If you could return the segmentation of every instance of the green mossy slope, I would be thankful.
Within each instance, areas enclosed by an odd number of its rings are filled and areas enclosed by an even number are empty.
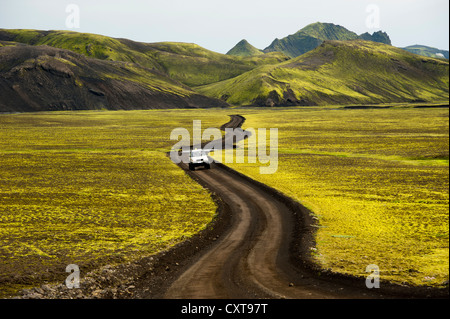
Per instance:
[[[449,101],[449,63],[446,61],[418,56],[388,45],[368,41],[356,40],[354,41],[326,41],[318,48],[299,57],[274,66],[263,66],[232,79],[197,88],[198,92],[211,97],[220,98],[233,105],[257,105],[261,106],[296,105],[357,104],[427,101]]]

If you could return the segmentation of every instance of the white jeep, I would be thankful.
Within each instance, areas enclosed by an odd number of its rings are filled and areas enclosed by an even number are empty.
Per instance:
[[[198,166],[202,166],[207,169],[210,169],[210,161],[208,157],[206,152],[202,150],[195,149],[190,152],[189,163],[189,170],[194,170]]]

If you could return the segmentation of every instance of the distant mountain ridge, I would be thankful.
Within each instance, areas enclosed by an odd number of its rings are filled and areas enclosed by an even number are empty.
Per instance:
[[[425,56],[436,58],[442,58],[449,59],[449,51],[447,50],[441,50],[436,48],[420,45],[411,45],[413,46],[404,47],[403,49],[410,52],[420,55]]]
[[[248,57],[270,52],[280,52],[291,58],[295,58],[312,50],[321,45],[324,41],[333,40],[343,41],[350,40],[364,40],[392,45],[391,39],[387,33],[383,31],[376,31],[371,34],[367,32],[359,35],[341,26],[330,23],[325,23],[317,22],[308,25],[293,34],[280,39],[276,38],[270,45],[263,50],[256,48],[245,40],[240,41],[236,46],[227,53],[227,55],[244,56]],[[449,51],[421,45],[412,45],[401,49],[420,55],[435,58],[442,58],[449,59]]]
[[[226,53],[227,55],[242,56],[248,57],[249,56],[261,55],[265,53],[250,44],[247,40],[243,39],[234,47],[231,50]]]
[[[323,41],[330,40],[338,40],[342,41],[347,40],[354,40],[359,39],[359,36],[355,33],[349,30],[342,26],[331,23],[325,23],[317,22],[308,25],[300,30],[301,32],[305,33],[310,36],[317,38]]]
[[[382,31],[378,31],[371,34],[367,32],[362,34],[358,37],[364,40],[382,43],[390,45],[392,45],[391,40],[387,33]]]
[[[326,23],[316,22],[306,26],[294,34],[293,34],[281,39],[276,39],[266,48],[261,52],[281,52],[292,58],[299,56],[314,49],[320,45],[325,41],[332,40],[336,40],[340,41],[364,39],[363,40],[378,42],[391,45],[391,41],[387,33],[380,31],[375,32],[372,34],[366,33],[359,35],[339,25],[331,23]],[[244,51],[242,41],[226,54],[235,55],[236,50],[239,52]],[[261,51],[247,43],[245,45],[251,46],[252,49],[245,51],[247,55]],[[236,47],[241,48],[240,50],[235,49]]]

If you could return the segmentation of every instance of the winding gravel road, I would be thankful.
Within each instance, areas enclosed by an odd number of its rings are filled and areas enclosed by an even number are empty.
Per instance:
[[[318,272],[308,267],[302,267],[301,255],[306,256],[311,244],[306,238],[311,236],[312,229],[307,211],[303,208],[293,208],[271,190],[237,173],[221,164],[213,164],[210,170],[198,169],[194,172],[189,171],[185,163],[179,166],[222,200],[228,207],[227,213],[231,215],[231,226],[214,244],[203,251],[176,279],[165,291],[164,298],[176,299],[215,298],[367,298],[379,297],[383,295],[366,288],[364,279],[346,281],[338,278],[331,280],[326,276],[319,278]],[[239,116],[231,116],[231,121],[222,127],[240,127],[245,119]],[[293,238],[299,237],[299,227],[295,228],[301,219],[301,243],[292,249]],[[293,254],[297,255],[297,261],[292,259]]]

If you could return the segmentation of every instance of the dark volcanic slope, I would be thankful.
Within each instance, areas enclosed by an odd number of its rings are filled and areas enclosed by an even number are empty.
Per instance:
[[[225,107],[227,103],[195,93],[183,84],[171,79],[164,74],[132,63],[100,60],[86,57],[71,51],[45,46],[32,46],[14,43],[2,42],[0,46],[0,112],[17,112],[59,110],[120,109],[194,108],[199,107]]]

